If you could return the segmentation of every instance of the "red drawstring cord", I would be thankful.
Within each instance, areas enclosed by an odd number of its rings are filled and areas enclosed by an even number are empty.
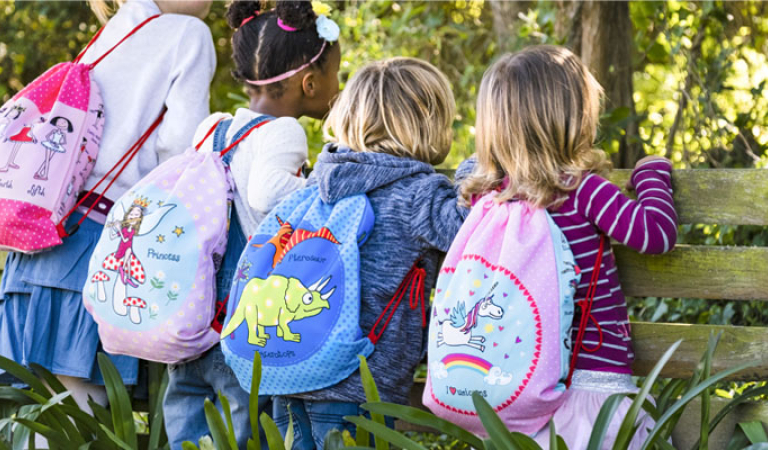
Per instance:
[[[76,231],[94,208],[95,208],[115,181],[122,173],[161,122],[164,116],[166,109],[164,108],[160,115],[137,141],[121,158],[96,184],[88,193],[79,200],[76,204],[60,221],[56,227],[60,238],[68,237]],[[69,217],[85,202],[117,167],[121,167],[116,175],[108,184],[104,190],[97,198],[78,222],[69,232],[64,228],[64,224]],[[148,23],[161,15],[157,14],[146,19],[138,25],[124,37],[100,57],[89,66],[91,70],[127,39]],[[79,63],[88,50],[99,37],[103,31],[105,27],[102,27],[93,37],[86,46],[72,62]]]
[[[86,195],[82,197],[68,213],[62,218],[57,226],[58,233],[61,238],[67,237],[76,232],[79,227],[99,202],[132,160],[161,122],[165,113],[165,108],[153,123],[137,141],[109,171],[90,189]],[[101,193],[78,222],[69,232],[65,230],[64,225],[66,221],[110,175],[120,165],[119,170]]]
[[[393,297],[377,319],[372,328],[368,336],[372,343],[376,344],[382,336],[398,307],[405,295],[406,291],[410,290],[409,303],[411,310],[416,310],[421,303],[422,321],[422,327],[426,327],[426,309],[424,293],[424,282],[426,274],[422,261],[419,259],[414,264],[404,278]],[[387,317],[378,333],[375,331],[386,315]]]
[[[589,287],[585,299],[576,303],[582,308],[582,313],[576,339],[573,346],[572,356],[569,371],[566,382],[566,386],[570,387],[572,377],[580,350],[591,353],[597,350],[601,347],[603,340],[602,330],[599,324],[591,314],[594,298],[597,288],[605,245],[606,238],[601,235],[599,248],[592,274]],[[588,348],[583,345],[583,338],[590,318],[595,325],[599,334],[599,343],[594,347]]]
[[[235,147],[243,140],[247,137],[254,131],[264,125],[270,122],[270,120],[264,120],[251,128],[239,138],[224,149],[220,153],[221,158],[225,155]]]
[[[92,69],[102,61],[107,56],[126,40],[140,29],[147,24],[161,15],[157,14],[146,19],[138,25],[124,37],[95,61],[88,66]],[[91,46],[99,37],[104,29],[103,26],[94,36],[82,52],[75,58],[74,63],[79,63],[79,62]]]
[[[221,301],[217,301],[217,306],[215,315],[212,322],[211,326],[217,333],[221,333],[223,326],[223,322],[219,321],[219,317],[223,314],[222,313],[226,314],[226,306],[229,298],[229,294]]]

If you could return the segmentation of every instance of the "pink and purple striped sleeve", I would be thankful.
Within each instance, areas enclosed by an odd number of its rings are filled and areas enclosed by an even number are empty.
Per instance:
[[[677,216],[674,206],[671,183],[671,166],[666,160],[651,160],[636,168],[632,174],[630,181],[637,194],[637,201],[631,199],[622,194],[619,188],[601,177],[593,174],[587,175],[577,190],[575,202],[576,209],[585,217],[613,239],[636,250],[641,253],[656,254],[668,252],[675,246],[677,232]]]

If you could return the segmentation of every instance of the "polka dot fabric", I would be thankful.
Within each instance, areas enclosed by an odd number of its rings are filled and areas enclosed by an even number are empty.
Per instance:
[[[99,336],[106,351],[164,363],[175,364],[196,358],[219,342],[219,334],[210,326],[214,318],[216,265],[227,245],[229,204],[232,198],[231,180],[218,153],[198,153],[192,147],[181,155],[172,158],[156,168],[118,200],[108,215],[107,223],[89,263],[89,274],[83,290],[84,304],[98,325]],[[141,216],[141,224],[134,234],[123,231],[131,211]],[[104,283],[107,298],[103,300],[97,295],[99,283]],[[110,281],[97,281],[99,272],[108,273]],[[121,245],[119,230],[123,236],[131,236],[130,243]]]
[[[62,63],[53,67],[24,88],[0,109],[3,113],[0,117],[0,203],[8,213],[0,216],[0,249],[33,253],[62,244],[56,226],[72,208],[97,156],[103,128],[103,114],[96,114],[103,101],[97,85],[91,78],[89,65]]]
[[[534,209],[523,202],[497,204],[490,193],[477,203],[464,223],[447,254],[437,281],[428,338],[428,377],[422,402],[437,415],[479,435],[486,433],[474,409],[472,394],[477,391],[488,401],[510,430],[530,435],[543,428],[566,397],[565,381],[569,370],[575,288],[580,278],[569,245],[546,211]]]
[[[222,350],[228,365],[232,368],[243,389],[250,391],[252,372],[252,354],[259,351],[262,361],[261,395],[283,395],[312,391],[333,385],[350,376],[359,366],[358,355],[369,356],[373,350],[373,344],[360,330],[359,246],[373,228],[374,219],[371,206],[366,196],[360,195],[345,198],[334,204],[326,204],[320,199],[318,188],[314,186],[297,191],[278,205],[260,225],[240,259],[240,273],[233,282],[227,307],[228,314],[222,334]],[[314,303],[308,303],[309,316],[284,321],[288,316],[269,323],[272,294],[266,290],[252,290],[263,281],[266,286],[285,277],[302,286],[296,291],[308,302],[312,299],[322,305],[317,296],[327,296],[327,307],[315,308]],[[290,248],[279,262],[274,261],[275,251],[287,226],[291,227],[293,235],[313,236]],[[257,308],[262,323],[239,319],[238,311]],[[262,329],[272,337],[261,343],[253,341]],[[300,335],[300,341],[280,338],[287,335],[286,330]],[[284,296],[295,295],[289,283]]]

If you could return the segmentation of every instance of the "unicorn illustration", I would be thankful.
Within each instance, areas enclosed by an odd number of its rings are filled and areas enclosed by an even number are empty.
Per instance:
[[[486,296],[475,303],[475,304],[467,313],[464,301],[459,302],[452,310],[448,320],[438,322],[442,330],[438,332],[438,336],[437,346],[445,345],[452,346],[468,346],[484,352],[485,348],[483,344],[486,341],[484,336],[477,336],[473,335],[473,331],[477,326],[479,317],[488,317],[493,320],[497,320],[503,317],[504,311],[501,307],[493,303],[493,296],[491,293],[497,284],[494,285]]]

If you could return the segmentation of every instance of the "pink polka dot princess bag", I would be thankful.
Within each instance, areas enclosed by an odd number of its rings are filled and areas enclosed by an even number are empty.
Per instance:
[[[173,364],[196,358],[219,342],[219,332],[211,326],[216,316],[216,274],[226,249],[234,186],[228,166],[236,146],[253,131],[269,121],[269,116],[262,116],[237,133],[241,136],[225,148],[215,146],[213,152],[197,152],[203,142],[213,135],[214,143],[221,142],[230,123],[226,121],[217,123],[199,144],[168,160],[156,168],[118,199],[108,214],[105,226],[89,262],[88,276],[83,289],[84,305],[97,324],[100,338],[105,351],[112,354],[122,354],[158,362]]]
[[[74,61],[57,64],[16,94],[0,108],[0,250],[34,253],[62,244],[62,238],[68,235],[64,228],[65,221],[80,204],[75,205],[82,187],[90,174],[97,156],[105,120],[101,92],[91,76],[91,70],[125,40],[157,16],[152,16],[139,25],[108,51],[90,64],[79,63],[82,57],[101,32],[96,34],[89,45]],[[127,153],[122,163],[127,164],[144,142],[140,139]],[[159,118],[147,133],[159,124]]]

